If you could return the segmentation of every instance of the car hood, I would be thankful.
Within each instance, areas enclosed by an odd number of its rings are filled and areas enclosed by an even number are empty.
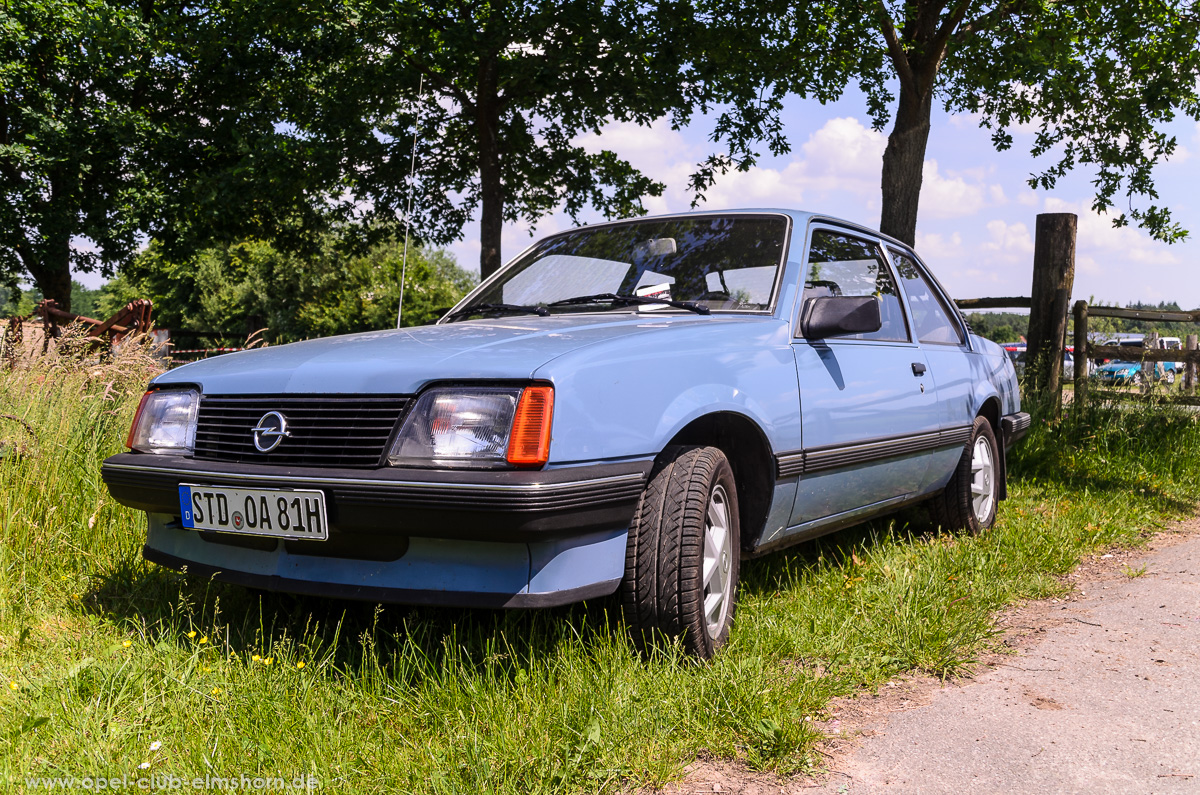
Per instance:
[[[744,323],[771,319],[761,316],[714,315],[702,316],[643,312],[602,315],[596,314],[506,318],[362,333],[313,340],[218,356],[171,370],[154,380],[154,386],[197,384],[207,394],[321,394],[334,393],[413,394],[431,381],[528,379],[550,360],[591,345],[633,335],[669,335],[700,324]]]
[[[1136,363],[1117,361],[1119,362],[1110,362],[1098,367],[1096,372],[1105,373],[1114,373],[1132,369],[1138,369],[1139,365]]]

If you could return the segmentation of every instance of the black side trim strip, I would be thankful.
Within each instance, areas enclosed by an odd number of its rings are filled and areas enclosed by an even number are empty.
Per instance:
[[[313,582],[270,575],[260,575],[238,571],[232,571],[193,562],[159,551],[147,545],[142,548],[145,560],[177,570],[185,570],[190,574],[243,586],[306,595],[388,603],[458,607],[511,608],[541,608],[561,605],[609,595],[615,592],[620,580],[616,579],[564,590],[544,593],[518,593],[514,594],[462,591],[458,592]]]
[[[874,439],[847,445],[831,445],[777,455],[777,477],[781,478],[854,466],[936,449],[963,446],[969,441],[973,426],[969,426],[924,433]]]

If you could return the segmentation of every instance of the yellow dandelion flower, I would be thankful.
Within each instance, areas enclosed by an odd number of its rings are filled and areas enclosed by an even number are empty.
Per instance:
[[[11,682],[10,680],[9,687],[13,690],[19,690],[19,685],[15,682]]]
[[[190,631],[186,634],[188,638],[193,638],[197,635],[196,631]]]
[[[123,647],[127,648],[131,647],[132,643],[130,640],[126,640],[122,642]]]
[[[252,661],[258,661],[262,658],[258,655],[257,654],[252,656]]]
[[[268,657],[263,660],[264,664],[271,665],[273,662],[273,657]]]
[[[306,663],[304,661],[300,661],[296,663],[296,668],[298,669],[302,669],[305,667]]]
[[[207,666],[206,666],[201,670],[204,672],[210,672],[211,670],[211,668]]]
[[[213,688],[211,692],[214,695],[218,695],[222,692],[220,688]]]
[[[209,641],[207,636],[203,636],[199,641],[200,644],[205,644]]]

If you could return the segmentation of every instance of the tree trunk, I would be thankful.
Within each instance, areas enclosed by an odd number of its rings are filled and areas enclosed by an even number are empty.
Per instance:
[[[480,65],[479,87],[476,102],[476,127],[479,152],[480,187],[480,240],[481,244],[480,261],[481,280],[487,279],[501,267],[501,240],[504,212],[504,201],[498,138],[499,115],[497,65],[493,59],[483,59]]]
[[[922,180],[922,170],[929,136],[932,95],[931,87],[912,86],[912,82],[901,80],[900,99],[894,126],[889,138],[883,159],[882,176],[882,202],[880,231],[911,245],[915,245],[915,233]]]
[[[24,263],[27,269],[44,298],[56,301],[59,307],[70,312],[71,305],[70,237],[60,234],[39,249],[35,249],[33,254]]]

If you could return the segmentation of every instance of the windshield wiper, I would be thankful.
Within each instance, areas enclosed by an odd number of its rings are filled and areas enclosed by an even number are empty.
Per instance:
[[[567,306],[592,303],[609,302],[616,304],[655,305],[667,305],[705,315],[710,314],[710,310],[707,306],[693,302],[610,293],[601,293],[590,295],[574,297],[549,303],[547,307]]]
[[[445,319],[451,319],[475,314],[498,313],[525,314],[536,314],[543,317],[552,314],[543,306],[521,305],[498,303],[484,303],[468,306],[447,315]]]

